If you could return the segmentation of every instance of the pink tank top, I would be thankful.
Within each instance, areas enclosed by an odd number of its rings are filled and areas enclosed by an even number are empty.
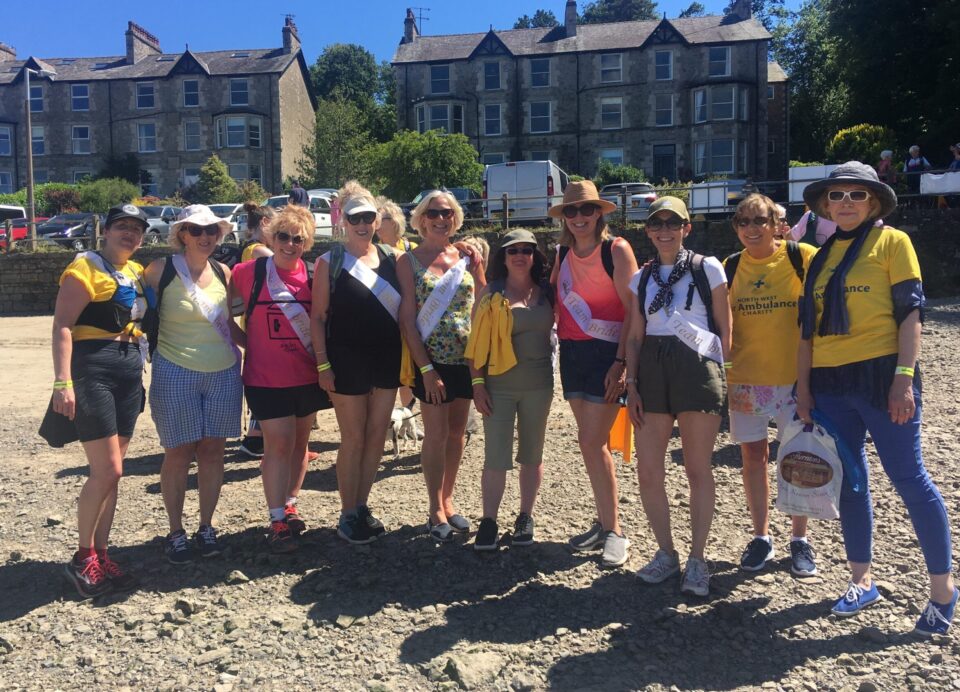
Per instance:
[[[600,242],[592,253],[586,257],[577,257],[572,248],[566,253],[564,261],[569,268],[573,281],[573,290],[583,298],[590,308],[593,319],[623,322],[625,315],[625,309],[616,290],[613,280],[607,273],[602,263]],[[592,338],[583,332],[574,320],[567,309],[560,301],[558,296],[557,308],[558,314],[558,339],[577,340],[587,340]]]

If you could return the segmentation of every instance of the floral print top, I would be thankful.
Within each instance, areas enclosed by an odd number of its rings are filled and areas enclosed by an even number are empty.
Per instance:
[[[795,408],[796,404],[792,391],[793,385],[774,386],[731,384],[728,391],[729,410],[746,414],[774,418],[779,415],[780,411],[786,408]]]
[[[474,301],[474,279],[467,270],[449,306],[436,327],[426,340],[424,344],[432,362],[449,365],[465,365],[464,354],[471,328],[471,314]],[[416,305],[418,314],[434,287],[443,278],[423,267],[413,253],[409,253],[414,271],[416,290]]]

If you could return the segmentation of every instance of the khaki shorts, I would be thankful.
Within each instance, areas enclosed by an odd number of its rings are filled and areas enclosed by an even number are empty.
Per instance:
[[[726,385],[722,365],[711,359],[703,357],[672,336],[646,336],[641,348],[636,386],[645,412],[675,415],[685,412],[700,412],[717,415],[723,415],[726,392]]]

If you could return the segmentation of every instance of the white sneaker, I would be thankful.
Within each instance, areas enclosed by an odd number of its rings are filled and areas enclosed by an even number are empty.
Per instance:
[[[686,564],[681,584],[681,592],[701,597],[706,597],[709,593],[709,589],[710,575],[708,566],[705,561],[690,557]]]
[[[650,584],[657,584],[680,572],[679,560],[676,551],[672,551],[668,552],[662,549],[658,549],[651,561],[637,572],[637,577],[643,581]]]
[[[602,567],[609,568],[618,567],[624,564],[628,557],[628,550],[630,542],[625,535],[618,535],[613,530],[606,532],[601,563]]]

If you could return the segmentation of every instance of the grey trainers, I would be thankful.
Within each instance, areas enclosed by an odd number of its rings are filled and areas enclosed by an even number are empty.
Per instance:
[[[625,563],[628,557],[628,550],[630,542],[625,535],[618,535],[613,530],[606,532],[606,534],[601,562],[602,567],[607,568],[619,567]]]
[[[790,542],[791,560],[791,572],[795,575],[803,577],[817,575],[817,567],[815,561],[815,553],[813,549],[807,541],[799,541],[795,540]]]
[[[586,532],[572,537],[569,541],[569,546],[576,551],[589,551],[603,546],[605,538],[604,532],[602,526],[598,520],[594,520],[593,524]]]
[[[679,560],[676,551],[672,551],[668,552],[662,549],[658,549],[651,561],[637,572],[637,577],[641,580],[649,584],[657,584],[680,572]]]
[[[686,564],[681,584],[681,592],[701,597],[706,597],[709,593],[709,587],[710,575],[708,566],[706,562],[690,556]]]

